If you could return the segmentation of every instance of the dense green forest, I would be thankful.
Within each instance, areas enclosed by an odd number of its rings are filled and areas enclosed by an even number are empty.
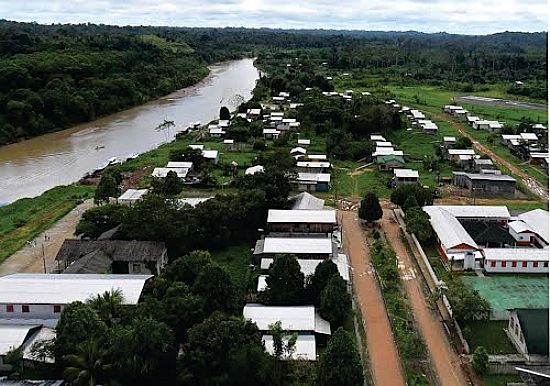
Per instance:
[[[327,69],[347,69],[365,71],[389,82],[418,82],[436,84],[459,82],[465,91],[483,83],[523,81],[526,87],[518,89],[511,87],[509,92],[537,99],[546,99],[547,67],[547,33],[503,33],[485,36],[471,36],[406,32],[380,32],[222,28],[128,27],[87,24],[71,25],[46,25],[0,21],[0,145],[63,128],[145,102],[196,82],[207,74],[206,65],[217,61],[238,58],[244,55],[262,55],[286,60],[288,50],[299,50],[300,56],[315,64],[326,63]]]

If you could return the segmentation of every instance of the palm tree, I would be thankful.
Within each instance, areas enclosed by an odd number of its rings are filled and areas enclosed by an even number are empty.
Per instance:
[[[101,349],[96,341],[92,340],[84,342],[78,346],[76,354],[67,355],[64,358],[68,365],[64,371],[64,375],[74,386],[96,386],[98,378],[112,367],[104,362],[106,354],[105,350]]]
[[[123,292],[119,289],[111,289],[110,291],[106,291],[102,294],[97,295],[88,299],[87,302],[97,313],[101,320],[102,320],[109,326],[111,326],[119,320],[122,312],[122,305],[124,301]]]

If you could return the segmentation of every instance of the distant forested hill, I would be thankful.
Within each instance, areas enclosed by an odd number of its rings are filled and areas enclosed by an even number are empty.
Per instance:
[[[247,29],[243,28],[194,28],[131,26],[124,27],[92,24],[62,25],[42,25],[34,23],[20,23],[0,20],[0,144],[60,129],[135,105],[197,82],[207,73],[206,65],[217,61],[240,58],[244,55],[276,55],[292,49],[306,50],[311,61],[326,62],[330,69],[362,69],[393,78],[406,77],[428,83],[447,81],[475,84],[521,80],[529,84],[521,90],[527,96],[540,99],[546,98],[547,69],[547,33],[526,33],[508,32],[484,36],[456,35],[441,33],[312,30]]]

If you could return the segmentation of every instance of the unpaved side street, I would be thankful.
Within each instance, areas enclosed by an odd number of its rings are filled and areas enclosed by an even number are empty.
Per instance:
[[[57,265],[54,259],[58,252],[62,244],[66,238],[73,238],[76,227],[82,215],[85,211],[93,206],[93,200],[89,199],[76,207],[70,212],[58,221],[48,230],[38,235],[35,239],[30,241],[21,249],[6,259],[0,266],[0,276],[18,272],[37,273],[44,273],[44,255],[46,262],[46,272],[50,273],[56,269]],[[45,238],[46,234],[47,240]]]
[[[350,211],[339,211],[342,219],[344,249],[348,254],[353,272],[353,285],[364,323],[371,371],[375,386],[404,386],[405,382],[401,364],[380,290],[371,267],[370,257],[364,234],[356,212]]]
[[[400,227],[394,216],[394,212],[386,207],[380,223],[388,241],[397,256],[401,278],[421,334],[426,344],[432,365],[437,374],[441,386],[462,386],[468,384],[462,369],[460,358],[452,348],[441,323],[438,314],[432,310],[426,299],[422,289],[422,280],[411,257],[402,241]]]

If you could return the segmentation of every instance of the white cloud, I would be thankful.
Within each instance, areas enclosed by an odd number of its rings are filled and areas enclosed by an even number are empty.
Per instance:
[[[308,28],[416,31],[431,32],[445,31],[452,33],[481,34],[505,31],[547,31],[547,6],[545,0],[426,0],[394,0],[390,1],[356,0],[282,0],[275,1],[261,0],[113,0],[23,0],[0,0],[1,17],[11,20],[51,23],[73,23],[90,22],[110,24],[193,26],[209,27],[230,26],[287,28]]]

